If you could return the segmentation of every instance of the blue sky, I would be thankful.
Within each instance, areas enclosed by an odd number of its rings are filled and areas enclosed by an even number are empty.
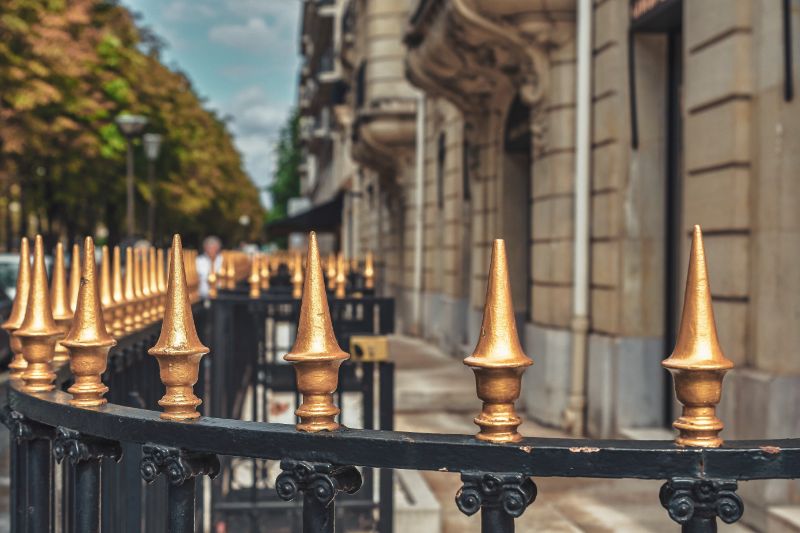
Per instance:
[[[122,0],[123,4],[141,16],[139,23],[153,29],[167,44],[163,59],[169,66],[177,68],[188,74],[200,95],[208,100],[208,106],[234,118],[231,125],[237,147],[243,155],[247,171],[257,184],[266,185],[271,179],[274,166],[274,146],[278,132],[295,100],[297,74],[299,66],[298,40],[300,0]]]

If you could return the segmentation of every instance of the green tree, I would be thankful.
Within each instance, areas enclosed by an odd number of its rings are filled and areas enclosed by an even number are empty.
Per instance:
[[[300,143],[299,127],[300,119],[298,109],[293,109],[280,131],[276,152],[277,158],[273,182],[268,188],[272,198],[272,206],[266,217],[267,222],[287,217],[287,207],[289,199],[300,196],[300,173],[299,168],[302,161],[302,151]]]
[[[242,228],[237,222],[242,214],[258,221],[263,215],[256,188],[245,172],[226,125],[214,112],[206,109],[186,76],[165,67],[159,59],[160,41],[149,30],[138,28],[131,13],[113,0],[3,0],[0,9],[0,182],[21,184],[26,208],[37,215],[51,236],[64,235],[71,239],[94,231],[100,221],[110,227],[112,240],[119,239],[125,212],[125,141],[113,122],[120,112],[140,113],[149,117],[148,131],[164,134],[164,145],[157,166],[155,187],[150,191],[145,176],[146,163],[140,146],[136,147],[138,227],[143,228],[146,201],[155,196],[158,202],[158,227],[162,235],[180,231],[189,243],[214,232],[232,244],[241,239],[258,237],[259,227]]]

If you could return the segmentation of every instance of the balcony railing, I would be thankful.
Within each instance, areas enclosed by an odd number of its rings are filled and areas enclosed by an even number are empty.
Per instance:
[[[138,459],[142,478],[160,484],[145,491],[160,511],[146,531],[193,532],[204,501],[196,493],[200,478],[222,476],[231,456],[254,462],[281,461],[274,489],[281,500],[301,500],[304,532],[333,532],[339,509],[347,508],[346,495],[365,491],[366,476],[357,467],[459,472],[464,485],[454,498],[459,509],[468,516],[480,512],[482,532],[514,532],[514,522],[538,496],[534,477],[634,478],[664,480],[658,497],[670,518],[688,532],[716,532],[716,519],[732,524],[741,518],[745,507],[736,492],[738,480],[800,477],[800,439],[722,442],[715,408],[721,397],[723,375],[733,364],[724,357],[717,341],[701,234],[695,229],[683,316],[677,346],[663,365],[672,372],[683,413],[674,424],[679,433],[675,441],[627,441],[520,437],[514,404],[520,393],[521,375],[531,363],[517,339],[504,242],[494,242],[481,335],[474,353],[463,362],[475,371],[477,393],[484,406],[475,419],[477,435],[424,434],[342,426],[340,384],[346,382],[344,340],[331,317],[325,289],[338,299],[346,294],[345,267],[341,259],[324,269],[312,233],[304,269],[300,257],[293,258],[289,279],[281,282],[294,296],[271,311],[261,301],[263,286],[279,279],[264,275],[263,261],[232,254],[211,287],[226,286],[211,308],[213,328],[211,366],[203,377],[199,359],[208,351],[196,335],[190,302],[196,299],[197,277],[184,264],[178,239],[173,245],[167,288],[137,298],[134,282],[129,303],[103,310],[97,292],[93,259],[85,262],[75,318],[64,340],[74,381],[64,392],[51,363],[61,334],[51,315],[41,241],[37,240],[27,304],[16,306],[7,324],[18,341],[5,419],[12,432],[12,531],[49,531],[54,519],[68,516],[76,531],[99,531],[102,519],[119,512],[136,522],[136,486],[118,482],[131,479],[129,453]],[[248,420],[199,415],[193,385],[225,372],[217,391],[198,390],[215,412],[217,399],[225,397],[226,406],[270,374],[284,386],[287,379],[267,371],[265,354],[282,352],[282,346],[255,347],[270,338],[262,329],[272,320],[296,317],[297,332],[284,359],[293,365],[299,401],[296,424],[276,423],[258,415]],[[106,374],[106,355],[114,342],[105,329],[104,310],[113,324],[135,322],[136,313],[163,319],[160,336],[148,353],[156,358],[166,393],[158,402],[162,412],[151,409],[153,393],[136,408],[112,391],[104,404],[103,374],[111,387],[125,389],[117,380],[133,379],[128,371]],[[152,343],[154,332],[142,332],[139,315],[139,333],[123,333],[114,352]],[[52,467],[52,455],[70,461],[72,469],[59,478]],[[133,364],[141,374],[134,379],[155,382],[156,368]],[[272,506],[256,482],[250,505]],[[249,382],[236,370],[255,363],[257,380]],[[67,493],[61,516],[53,515],[53,496]],[[242,526],[260,532],[273,525],[255,520]],[[235,294],[237,281],[246,279],[249,295]],[[120,523],[107,531],[140,531]],[[390,532],[392,521],[384,520],[375,528]],[[222,406],[222,416],[236,411]],[[142,348],[132,348],[146,361]]]

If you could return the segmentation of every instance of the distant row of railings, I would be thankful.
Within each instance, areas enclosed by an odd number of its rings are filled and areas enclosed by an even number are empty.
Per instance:
[[[460,473],[463,485],[454,498],[458,509],[469,516],[479,512],[482,532],[514,532],[515,521],[538,496],[534,477],[634,478],[664,480],[659,499],[670,518],[692,533],[716,531],[717,518],[729,524],[740,519],[745,507],[736,492],[738,480],[799,477],[800,439],[722,442],[716,411],[725,372],[733,366],[724,356],[717,340],[701,232],[695,227],[683,315],[675,350],[662,364],[674,375],[676,394],[684,410],[675,423],[676,441],[626,441],[521,437],[514,405],[520,393],[522,373],[532,364],[517,339],[504,241],[494,241],[482,327],[475,351],[463,361],[474,370],[477,394],[484,404],[475,419],[477,435],[409,433],[391,430],[391,366],[380,363],[344,363],[351,357],[342,347],[357,341],[330,316],[365,318],[381,299],[334,297],[330,305],[315,234],[310,235],[300,302],[269,294],[258,283],[259,295],[236,291],[236,282],[217,292],[209,306],[198,302],[198,278],[184,261],[179,238],[174,239],[166,284],[147,300],[151,319],[164,317],[156,340],[157,323],[143,322],[114,341],[105,328],[90,240],[73,322],[63,339],[49,309],[41,239],[37,239],[24,320],[12,331],[25,366],[10,382],[5,420],[12,432],[12,530],[36,532],[51,531],[57,521],[63,531],[212,531],[290,531],[286,516],[296,512],[303,532],[391,531],[392,522],[379,505],[391,496],[391,470],[404,469]],[[52,372],[58,341],[66,348],[70,371]],[[133,398],[123,380],[128,379],[151,384]],[[195,320],[214,353],[200,363],[207,350],[196,332]],[[53,457],[71,462],[68,470],[53,468]],[[200,396],[207,399],[208,416],[199,416]],[[290,346],[283,359],[292,365],[293,373],[275,359]],[[303,502],[295,511],[281,506],[292,500]],[[137,473],[152,486],[131,482]],[[361,401],[347,402],[352,388]],[[382,323],[371,314],[371,325]]]

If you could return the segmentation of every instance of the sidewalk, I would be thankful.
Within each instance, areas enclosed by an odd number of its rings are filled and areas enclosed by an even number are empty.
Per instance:
[[[628,533],[675,532],[680,528],[670,520],[657,499],[662,481],[568,478],[537,478],[538,498],[516,522],[518,531],[577,532],[599,533],[624,532]],[[472,434],[477,430],[471,419],[480,411],[480,402],[476,397],[473,373],[456,358],[448,356],[430,344],[411,337],[391,336],[390,353],[396,364],[396,429],[405,431]],[[442,533],[467,533],[480,531],[480,520],[477,516],[467,517],[456,508],[454,498],[461,485],[459,474],[424,471],[423,475],[441,506],[443,522]],[[519,431],[525,436],[562,437],[567,436],[559,430],[541,426],[526,418]],[[744,533],[752,530],[740,525],[726,525],[720,522],[720,530],[732,533]]]

